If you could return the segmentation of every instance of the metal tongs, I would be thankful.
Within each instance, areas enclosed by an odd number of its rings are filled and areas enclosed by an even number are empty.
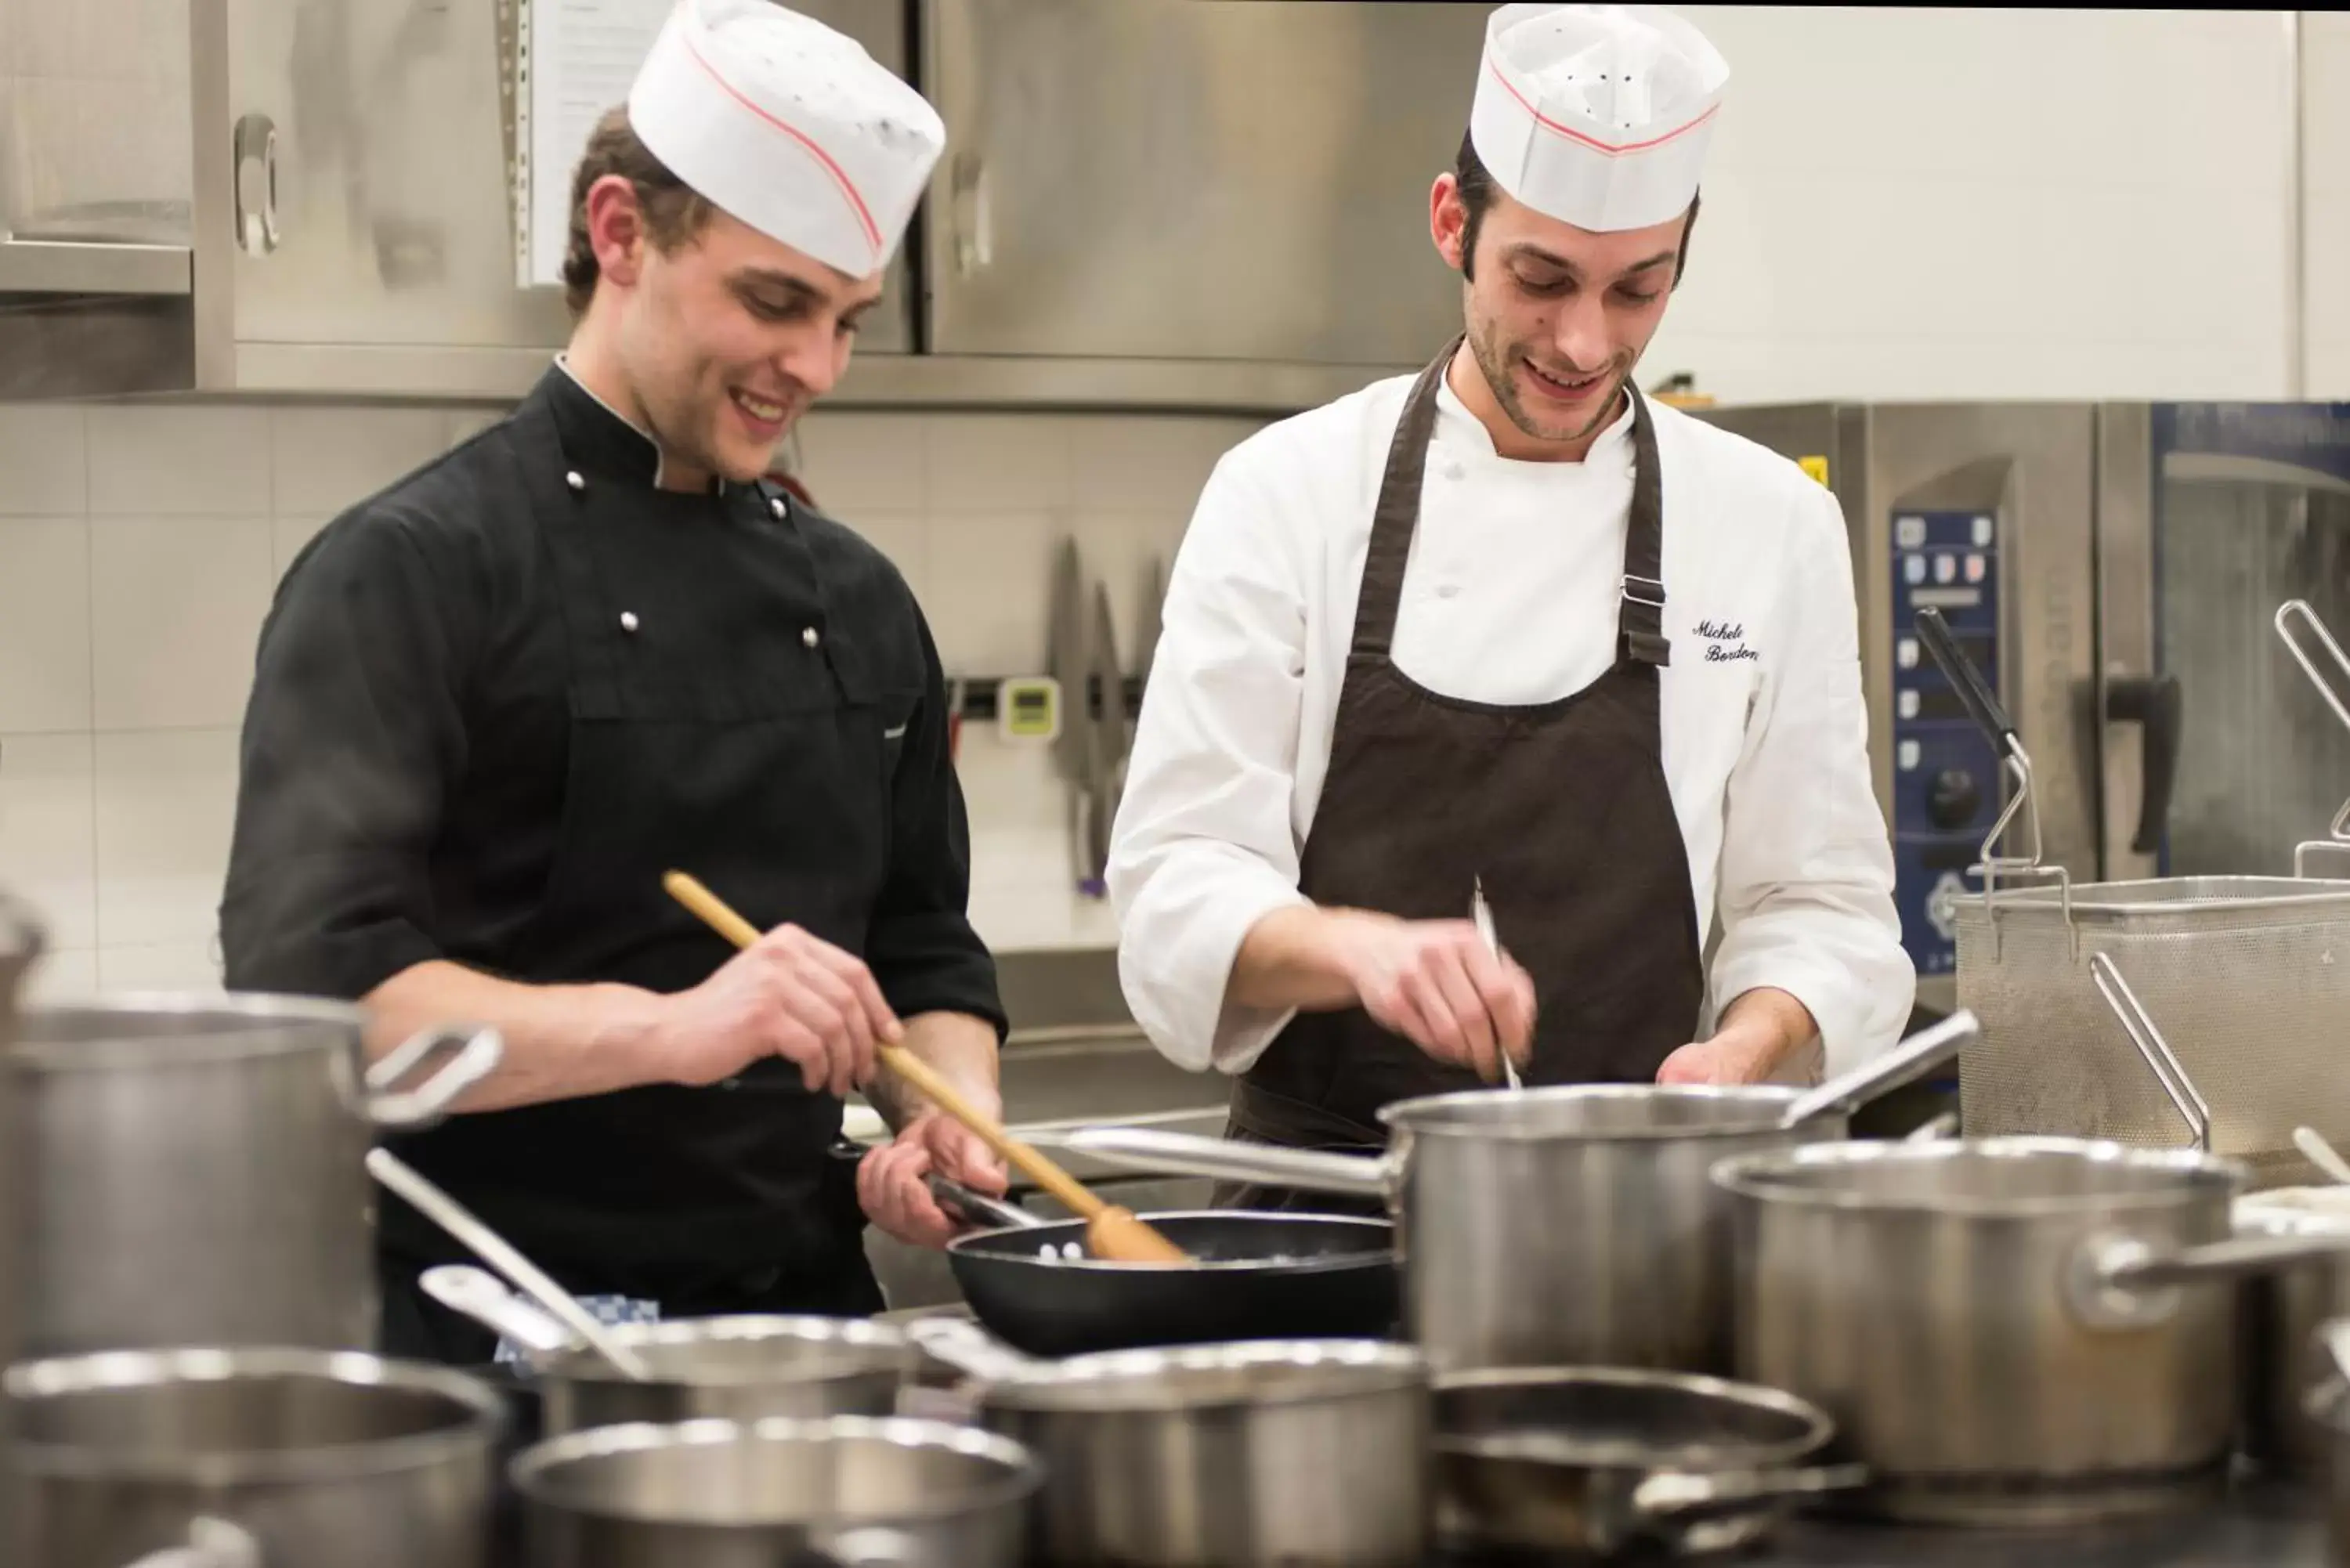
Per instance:
[[[1471,919],[1481,939],[1490,954],[1498,960],[1501,955],[1495,929],[1491,911],[1483,895],[1481,877],[1472,878]],[[1507,1087],[1513,1091],[1523,1088],[1523,1083],[1513,1060],[1504,1046],[1500,1053]]]

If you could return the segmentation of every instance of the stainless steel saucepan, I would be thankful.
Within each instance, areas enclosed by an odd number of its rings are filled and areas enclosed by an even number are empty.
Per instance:
[[[1016,1442],[972,1428],[920,1420],[837,1417],[824,1420],[692,1421],[672,1425],[632,1424],[572,1433],[525,1450],[509,1469],[524,1501],[529,1568],[1023,1568],[1029,1504],[1044,1480],[1040,1465]]]
[[[1714,1179],[1733,1200],[1738,1375],[1816,1403],[1836,1421],[1846,1452],[1873,1471],[1864,1506],[1894,1516],[1967,1524],[2064,1524],[2189,1505],[2222,1485],[2235,1432],[2237,1282],[2245,1276],[2339,1251],[2338,1237],[2238,1235],[2230,1206],[2245,1176],[2241,1166],[2203,1153],[2055,1138],[1819,1145],[1724,1160]]]
[[[18,1412],[19,1441],[14,1459],[22,1531],[14,1568],[486,1568],[494,1447],[505,1417],[498,1396],[478,1380],[452,1372],[347,1352],[191,1349],[117,1353],[21,1364],[7,1372],[5,1386]]]
[[[1833,1436],[1833,1423],[1821,1410],[1779,1391],[1684,1374],[1612,1368],[1494,1369],[1441,1378],[1436,1400],[1439,1536],[1454,1553],[1493,1552],[1608,1553],[1643,1544],[1692,1553],[1722,1552],[1754,1544],[1795,1501],[1864,1483],[1864,1467],[1808,1464]]]
[[[1037,1510],[1033,1559],[1052,1568],[1287,1568],[1295,1564],[1347,1564],[1350,1568],[1413,1568],[1424,1559],[1429,1524],[1430,1383],[1424,1358],[1410,1346],[1380,1340],[1250,1341],[1104,1352],[1056,1361],[1029,1359],[966,1323],[935,1318],[912,1324],[909,1332],[931,1354],[972,1377],[982,1422],[1036,1453],[1048,1476]]]
[[[28,1009],[11,1058],[33,1180],[21,1301],[26,1353],[36,1355],[196,1344],[366,1350],[375,1345],[379,1301],[364,1158],[378,1131],[427,1126],[497,1065],[502,1044],[494,1030],[428,1030],[367,1068],[362,1053],[365,1013],[347,1004],[273,996],[112,996],[97,1004]]]
[[[1475,1091],[1398,1102],[1379,1113],[1392,1137],[1384,1157],[1347,1156],[1130,1128],[1087,1128],[1067,1136],[1066,1147],[1118,1165],[1388,1199],[1404,1257],[1406,1316],[1413,1335],[1440,1372],[1493,1366],[1614,1366],[1724,1374],[1731,1365],[1728,1205],[1707,1174],[1721,1158],[1846,1137],[1849,1110],[1946,1063],[1977,1034],[1973,1016],[1962,1011],[1854,1072],[1810,1091],[1767,1085],[1725,1087],[1611,1084]]]
[[[668,1423],[701,1418],[821,1417],[837,1415],[889,1416],[896,1412],[899,1391],[919,1366],[919,1353],[900,1331],[866,1320],[792,1315],[732,1315],[610,1326],[604,1332],[645,1365],[647,1378],[632,1378],[543,1311],[480,1269],[451,1264],[428,1271],[420,1283],[435,1299],[521,1345],[541,1391],[546,1435],[629,1422]]]

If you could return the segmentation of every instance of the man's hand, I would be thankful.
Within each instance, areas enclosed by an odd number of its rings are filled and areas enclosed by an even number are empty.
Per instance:
[[[1470,1066],[1490,1083],[1503,1078],[1502,1052],[1522,1064],[1529,1059],[1536,999],[1530,975],[1505,954],[1491,953],[1470,921],[1412,921],[1366,911],[1332,911],[1329,933],[1339,966],[1372,1020],[1409,1040],[1436,1060]]]
[[[935,1109],[923,1109],[889,1144],[874,1149],[861,1161],[858,1174],[858,1199],[866,1214],[874,1224],[897,1240],[919,1246],[943,1247],[961,1229],[930,1194],[925,1179],[933,1171],[993,1198],[1004,1195],[1008,1173],[990,1148],[961,1125]]]
[[[766,1057],[780,1057],[798,1064],[806,1088],[844,1097],[873,1075],[876,1040],[896,1043],[903,1031],[863,961],[795,926],[785,924],[739,953],[700,985],[667,999],[650,1045],[651,1061],[665,1081],[699,1085],[720,1081]]]
[[[1814,1037],[1817,1029],[1808,1010],[1791,994],[1766,987],[1742,993],[1725,1011],[1716,1033],[1711,1039],[1683,1045],[1672,1053],[1659,1068],[1656,1081],[1661,1084],[1746,1085],[1764,1083],[1796,1049]]]

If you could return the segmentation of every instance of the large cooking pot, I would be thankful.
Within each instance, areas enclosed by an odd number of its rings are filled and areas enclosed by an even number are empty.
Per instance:
[[[2187,1149],[2155,1150],[2057,1137],[1818,1146],[1724,1160],[1715,1179],[1733,1198],[1738,1375],[1817,1403],[1837,1422],[1842,1448],[1873,1472],[1861,1506],[1890,1516],[1961,1524],[2064,1524],[2194,1505],[2223,1485],[2236,1422],[2238,1279],[2332,1253],[2345,1243],[2332,1237],[2236,1235],[2230,1205],[2245,1174],[2236,1163]]]
[[[2316,1336],[2320,1324],[2350,1313],[2350,1251],[2278,1269],[2273,1274],[2247,1281],[2241,1293],[2242,1438],[2247,1457],[2275,1471],[2305,1480],[2322,1477],[2329,1468],[2332,1444],[2303,1407],[2310,1388],[2335,1374]],[[2332,1236],[2350,1249],[2350,1186],[2269,1189],[2240,1198],[2233,1208],[2237,1230],[2251,1234]]]
[[[136,996],[26,1011],[10,1062],[26,1123],[31,1174],[25,1283],[18,1292],[26,1353],[48,1356],[92,1350],[200,1345],[372,1349],[379,1312],[365,1154],[378,1130],[422,1127],[495,1067],[502,1046],[494,1031],[428,1030],[366,1069],[360,1009],[326,1002],[251,995],[218,997]],[[430,1060],[454,1051],[423,1083],[403,1088]]]
[[[1392,1139],[1383,1158],[1350,1156],[1129,1128],[1087,1128],[1068,1135],[1066,1147],[1114,1164],[1388,1199],[1404,1257],[1406,1322],[1438,1370],[1537,1366],[1614,1366],[1722,1374],[1731,1364],[1727,1203],[1707,1177],[1719,1158],[1847,1137],[1849,1109],[1945,1062],[1976,1033],[1971,1015],[1960,1013],[1821,1089],[1602,1084],[1471,1091],[1400,1101],[1380,1110]],[[1813,1096],[1833,1107],[1785,1127],[1788,1111]]]
[[[501,1407],[491,1389],[461,1374],[345,1352],[192,1350],[130,1352],[22,1364],[8,1372],[5,1384],[18,1408],[23,1547],[14,1568],[484,1568]]]
[[[1425,1358],[1410,1346],[1379,1340],[1251,1341],[1109,1351],[1055,1361],[1028,1359],[966,1323],[931,1318],[909,1328],[922,1347],[973,1376],[981,1422],[1035,1453],[1047,1474],[1030,1556],[1045,1568],[1282,1568],[1303,1564],[1346,1564],[1349,1568],[1416,1568],[1426,1552],[1433,1499],[1427,1473],[1432,1408]]]
[[[837,1415],[888,1416],[896,1413],[900,1388],[919,1368],[920,1355],[900,1330],[866,1320],[805,1315],[739,1314],[608,1326],[608,1338],[641,1359],[651,1376],[633,1379],[579,1341],[562,1324],[483,1271],[452,1264],[427,1271],[421,1282],[428,1294],[521,1345],[540,1397],[543,1430],[548,1437],[595,1427],[641,1422],[662,1424],[705,1418],[752,1420],[769,1417],[815,1418]]]
[[[775,1418],[746,1425],[718,1420],[603,1428],[556,1438],[518,1455],[509,1473],[524,1499],[529,1568],[1021,1568],[1029,1503],[1044,1480],[1034,1457],[1010,1439],[963,1427],[914,1419],[838,1417],[815,1422]]]

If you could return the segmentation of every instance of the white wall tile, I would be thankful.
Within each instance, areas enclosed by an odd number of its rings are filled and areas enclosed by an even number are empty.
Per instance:
[[[104,992],[181,992],[208,994],[223,993],[223,967],[213,943],[175,943],[137,944],[103,948],[96,954],[99,984]]]
[[[939,413],[928,418],[924,436],[929,511],[932,514],[996,514],[1018,510],[1040,510],[1068,505],[1071,499],[1070,421],[1047,415]]]
[[[99,517],[93,521],[92,560],[95,641],[96,723],[100,730],[234,725],[240,722],[250,683],[257,637],[274,583],[272,524],[258,519]]]
[[[880,412],[830,412],[819,410],[802,421],[795,430],[800,475],[823,511],[855,524],[869,511],[918,512],[927,504],[923,415]]]
[[[993,676],[1042,672],[1047,644],[1047,611],[1054,552],[1072,521],[1066,515],[1037,512],[951,514],[934,512],[929,521],[928,567],[931,581],[939,586],[923,605],[949,674]]]
[[[89,506],[92,513],[141,516],[196,514],[267,515],[272,509],[270,410],[263,405],[187,403],[147,406],[99,406],[88,410]]]
[[[209,943],[216,934],[218,904],[227,866],[237,782],[238,736],[233,729],[99,735],[96,747],[96,836],[99,947]]]
[[[1099,510],[1133,511],[1173,509],[1188,515],[1219,458],[1257,427],[1252,422],[1174,416],[1097,415],[1070,417],[1066,422],[1071,454],[1074,504],[1080,513]]]
[[[87,731],[91,725],[89,525],[84,517],[0,518],[0,732]]]
[[[274,483],[273,510],[280,516],[316,516],[322,522],[399,480],[444,451],[448,443],[448,415],[436,407],[302,406],[275,408],[270,411]]]
[[[10,735],[0,736],[0,886],[26,899],[43,920],[51,945],[60,948],[93,948],[97,941],[92,739],[88,735]]]
[[[26,999],[37,1005],[88,999],[99,992],[98,952],[95,949],[57,950],[45,952],[27,976],[25,991]]]
[[[0,403],[0,514],[68,514],[83,513],[88,502],[87,411],[75,404]]]
[[[2350,13],[2313,11],[2303,13],[2304,205],[2303,298],[2306,396],[2334,400],[2350,400],[2350,291],[2341,285],[2350,275]]]

